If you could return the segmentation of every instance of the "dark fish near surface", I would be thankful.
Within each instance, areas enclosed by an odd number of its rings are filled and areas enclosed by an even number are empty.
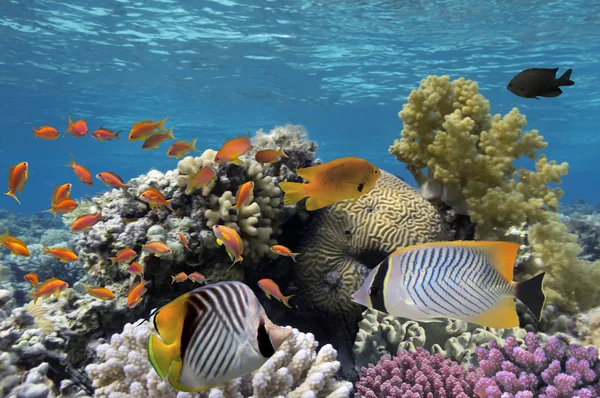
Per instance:
[[[167,378],[171,386],[180,391],[191,392],[205,390],[252,372],[264,364],[292,334],[292,330],[274,325],[269,319],[255,294],[246,284],[234,281],[227,281],[212,284],[196,289],[181,296],[157,310],[154,319],[154,324],[159,336],[151,334],[148,341],[149,358],[155,370],[162,379]]]
[[[522,71],[513,78],[507,86],[507,89],[518,96],[526,98],[534,98],[539,99],[538,96],[547,97],[556,97],[562,94],[561,86],[570,86],[576,84],[570,80],[572,69],[568,69],[560,78],[556,79],[556,74],[559,68],[550,69],[544,68],[534,68]]]

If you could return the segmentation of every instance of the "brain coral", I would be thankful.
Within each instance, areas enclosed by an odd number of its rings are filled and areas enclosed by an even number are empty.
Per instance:
[[[330,313],[346,313],[359,309],[351,302],[350,297],[358,288],[370,270],[394,250],[410,245],[432,241],[443,240],[446,234],[441,218],[433,206],[402,180],[384,171],[373,189],[355,202],[339,202],[320,212],[301,246],[302,256],[298,257],[297,277],[302,284],[306,293],[316,307]]]

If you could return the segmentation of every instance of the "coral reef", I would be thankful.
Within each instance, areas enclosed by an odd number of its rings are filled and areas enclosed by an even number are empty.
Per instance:
[[[350,296],[356,291],[370,270],[396,249],[414,244],[444,239],[446,232],[441,219],[433,206],[421,197],[414,189],[397,177],[382,171],[381,176],[372,190],[354,202],[339,202],[321,211],[308,228],[309,232],[297,251],[303,253],[298,258],[298,267],[295,268],[297,277],[313,304],[322,310],[331,313],[342,313],[355,311],[360,307],[351,302]]]
[[[169,386],[168,382],[161,380],[152,367],[147,357],[147,338],[152,329],[151,323],[145,322],[137,327],[131,324],[125,325],[122,333],[113,335],[109,343],[99,345],[96,349],[98,361],[85,367],[93,382],[96,397],[125,398],[168,397],[208,397],[212,398],[227,397],[242,397],[265,398],[281,396],[296,398],[312,396],[348,397],[352,388],[351,383],[335,380],[334,376],[340,367],[335,349],[330,345],[325,345],[317,353],[316,348],[318,344],[311,334],[304,334],[293,328],[293,334],[282,346],[260,369],[245,377],[236,379],[204,393],[179,393]]]
[[[472,365],[465,369],[452,360],[447,359],[441,354],[432,355],[420,347],[411,353],[405,350],[400,351],[393,357],[387,354],[375,365],[369,363],[369,367],[361,369],[361,378],[356,384],[357,391],[355,398],[417,398],[434,397],[469,398],[473,396],[475,384],[482,374],[482,370],[476,370]]]

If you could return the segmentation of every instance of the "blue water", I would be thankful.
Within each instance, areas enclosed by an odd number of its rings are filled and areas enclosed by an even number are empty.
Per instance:
[[[39,0],[3,0],[0,4],[0,175],[3,182],[9,166],[25,160],[30,163],[30,180],[21,196],[22,207],[9,197],[0,196],[0,208],[31,213],[48,209],[53,186],[72,181],[74,198],[100,192],[106,187],[96,180],[91,188],[76,180],[68,164],[71,154],[92,172],[112,171],[128,179],[154,168],[165,171],[176,167],[177,160],[166,158],[166,148],[142,152],[140,142],[98,142],[90,136],[44,141],[33,138],[31,126],[52,125],[65,132],[68,115],[86,120],[91,131],[102,126],[128,133],[133,121],[168,117],[178,139],[198,138],[198,148],[218,148],[226,138],[287,123],[302,124],[320,147],[318,155],[325,160],[351,155],[367,158],[382,168],[412,180],[408,171],[386,151],[403,127],[397,114],[409,93],[429,74],[461,76],[477,81],[495,113],[505,113],[515,106],[528,116],[529,128],[539,129],[549,143],[548,158],[570,162],[570,174],[564,179],[565,203],[581,199],[593,202],[600,200],[598,153],[600,149],[600,2],[579,0],[567,1],[516,0],[480,1],[368,1],[321,1],[143,0],[96,0],[89,2]],[[574,87],[566,87],[561,97],[537,100],[518,98],[504,88],[517,72],[530,67],[573,68]]]

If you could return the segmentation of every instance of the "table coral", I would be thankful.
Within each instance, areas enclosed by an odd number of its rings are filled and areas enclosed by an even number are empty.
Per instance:
[[[479,94],[477,83],[463,78],[453,81],[447,76],[430,76],[421,82],[419,90],[413,90],[398,115],[404,122],[401,138],[396,140],[389,151],[406,164],[428,199],[441,199],[467,213],[476,225],[476,238],[481,239],[501,239],[510,226],[519,226],[525,222],[533,223],[547,220],[548,211],[556,211],[562,192],[559,188],[549,188],[548,183],[560,183],[568,168],[567,163],[558,164],[537,153],[548,145],[536,130],[523,131],[527,120],[515,107],[503,117],[499,115],[491,115],[489,101]],[[536,159],[536,171],[516,167],[514,162],[523,157]],[[424,167],[428,169],[427,177],[423,172]]]
[[[441,219],[435,208],[425,200],[411,187],[400,179],[382,170],[381,176],[372,190],[354,202],[339,202],[321,211],[311,225],[307,228],[309,232],[299,248],[293,250],[303,253],[298,258],[298,265],[295,269],[298,280],[313,304],[322,310],[331,313],[346,313],[355,311],[361,307],[353,303],[350,297],[359,287],[370,270],[396,249],[410,245],[432,241],[444,240],[446,232]]]

